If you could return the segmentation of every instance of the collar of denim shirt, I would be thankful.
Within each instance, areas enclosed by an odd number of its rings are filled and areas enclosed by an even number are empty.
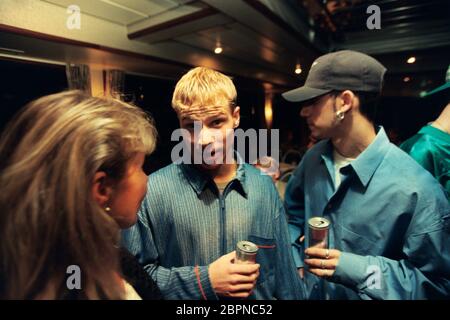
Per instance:
[[[182,171],[189,183],[197,194],[198,196],[204,191],[207,186],[211,187],[214,183],[211,177],[191,164],[180,164]],[[236,189],[243,197],[247,198],[248,190],[245,177],[246,173],[243,158],[236,152],[234,152],[235,159],[238,165],[235,177],[231,180],[230,184],[230,188]]]
[[[348,165],[341,169],[344,173],[351,168],[353,169],[362,185],[366,188],[377,168],[378,168],[385,156],[391,146],[391,144],[382,126],[377,126],[377,134],[375,138],[369,146],[353,161]],[[322,159],[325,163],[331,177],[335,177],[332,173],[334,169],[333,162],[334,164],[333,155],[333,147],[330,139],[327,144],[327,148],[322,155]]]

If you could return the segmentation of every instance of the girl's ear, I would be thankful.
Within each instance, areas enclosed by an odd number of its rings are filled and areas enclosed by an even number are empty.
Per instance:
[[[112,188],[111,187],[107,185],[107,175],[104,171],[100,171],[96,173],[95,173],[91,188],[91,192],[94,199],[101,207],[106,207],[108,202],[109,202],[112,192]]]

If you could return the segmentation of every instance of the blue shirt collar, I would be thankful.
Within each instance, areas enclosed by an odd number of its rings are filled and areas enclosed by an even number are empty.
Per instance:
[[[195,165],[189,164],[179,164],[182,171],[189,183],[197,194],[200,195],[205,189],[208,185],[210,186],[214,183],[210,176],[204,172],[198,169]],[[248,188],[246,184],[245,173],[245,169],[244,162],[240,155],[235,151],[235,158],[238,165],[235,177],[233,179],[230,183],[230,187],[235,189],[239,192],[246,198],[248,193]]]
[[[383,127],[379,126],[377,131],[377,135],[370,145],[349,165],[356,174],[363,186],[366,187],[378,167],[384,158],[390,147],[390,142]],[[328,141],[327,148],[322,156],[322,157],[326,164],[329,172],[334,172],[330,170],[333,168],[333,147],[331,141]],[[334,174],[330,174],[334,178]]]

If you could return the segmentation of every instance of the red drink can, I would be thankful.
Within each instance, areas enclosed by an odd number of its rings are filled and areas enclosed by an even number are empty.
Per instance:
[[[308,247],[312,247],[327,248],[329,247],[329,230],[330,222],[326,218],[320,217],[313,217],[308,220]]]

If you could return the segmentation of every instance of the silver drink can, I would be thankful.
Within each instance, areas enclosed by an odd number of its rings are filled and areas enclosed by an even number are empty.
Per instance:
[[[308,247],[328,248],[329,244],[329,230],[330,222],[326,218],[320,217],[313,217],[308,220],[308,238],[309,244],[308,242]]]
[[[247,241],[240,241],[237,243],[236,250],[236,256],[235,263],[240,264],[251,264],[256,263],[256,258],[258,250],[258,248],[254,243]]]

